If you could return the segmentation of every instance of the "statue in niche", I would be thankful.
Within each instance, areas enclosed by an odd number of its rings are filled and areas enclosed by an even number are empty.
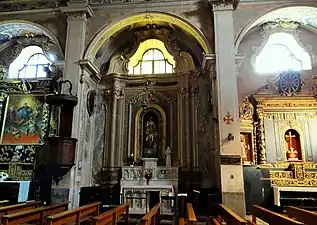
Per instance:
[[[142,129],[143,129],[141,133],[142,135],[141,139],[142,141],[142,158],[155,158],[159,157],[159,151],[161,146],[160,145],[161,141],[159,137],[161,137],[161,126],[160,121],[161,115],[154,109],[150,108],[145,111],[142,117]]]
[[[301,151],[299,134],[296,130],[292,129],[290,129],[286,131],[284,135],[286,143],[287,143],[287,160],[290,161],[294,161],[301,160]]]
[[[245,162],[247,159],[247,147],[244,140],[244,135],[242,134],[240,134],[240,146],[241,152],[242,162]]]
[[[252,139],[251,134],[247,133],[241,133],[240,136],[240,143],[241,155],[242,161],[244,164],[249,163],[253,162],[252,161],[251,143]]]
[[[152,119],[152,117],[151,116],[147,122],[146,120],[145,130],[146,138],[146,142],[150,148],[155,149],[156,149],[157,143],[157,130],[156,125]]]

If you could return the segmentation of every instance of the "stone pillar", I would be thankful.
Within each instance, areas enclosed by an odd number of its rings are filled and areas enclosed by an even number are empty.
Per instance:
[[[59,185],[52,187],[52,202],[69,201],[71,208],[79,206],[79,194],[81,186],[89,186],[90,182],[85,180],[83,185],[82,182],[82,172],[84,177],[88,166],[84,165],[85,171],[83,173],[83,157],[88,149],[83,149],[88,146],[85,143],[85,130],[90,128],[86,125],[89,121],[86,105],[86,100],[89,87],[87,83],[83,82],[83,77],[87,75],[87,73],[83,73],[79,62],[83,55],[85,48],[85,44],[87,20],[92,14],[92,11],[87,2],[88,1],[75,1],[74,3],[70,2],[66,7],[60,8],[67,18],[68,25],[67,32],[67,36],[65,54],[64,80],[69,80],[72,84],[72,94],[78,96],[78,104],[74,109],[74,113],[72,127],[72,137],[77,138],[78,139],[75,157],[75,164],[71,170],[64,176]],[[64,91],[66,91],[67,85],[65,85]]]
[[[242,216],[245,216],[245,200],[244,193],[243,172],[241,162],[241,155],[239,138],[240,134],[239,112],[237,86],[236,63],[234,45],[234,28],[233,17],[234,7],[233,2],[229,1],[221,2],[215,2],[213,6],[215,38],[216,74],[218,98],[218,111],[220,151],[220,163],[222,203],[229,207]]]

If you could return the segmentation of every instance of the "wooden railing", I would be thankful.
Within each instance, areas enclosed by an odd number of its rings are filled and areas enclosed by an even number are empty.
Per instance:
[[[160,223],[160,208],[161,204],[159,203],[153,207],[146,215],[141,218],[140,224],[143,225],[159,225]]]
[[[99,214],[99,207],[101,203],[102,202],[96,202],[71,210],[70,210],[56,214],[52,216],[47,216],[45,224],[48,225],[53,225],[51,224],[57,225],[61,225],[69,223],[73,223],[77,225],[78,225],[82,222],[90,220]]]
[[[125,204],[119,206],[107,212],[101,214],[93,218],[92,223],[94,225],[104,225],[109,224],[116,225],[119,218],[124,214],[124,217],[125,225],[128,225],[129,213],[129,208],[130,204],[129,203],[125,203]]]

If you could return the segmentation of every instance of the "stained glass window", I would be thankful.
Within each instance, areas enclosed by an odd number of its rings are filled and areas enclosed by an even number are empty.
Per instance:
[[[142,58],[139,62],[135,67],[130,67],[129,69],[129,73],[132,74],[160,74],[173,73],[173,65],[169,63],[167,59],[166,59],[161,51],[157,49],[149,49],[144,53]]]
[[[255,65],[255,69],[257,73],[262,74],[272,74],[290,70],[295,71],[308,70],[312,70],[311,56],[302,48],[291,34],[280,32],[282,33],[275,33],[270,36],[266,44],[263,48],[261,52],[256,59]]]
[[[45,67],[49,67],[54,59],[55,58],[53,55],[48,58],[45,56],[43,51],[41,47],[35,46],[28,46],[22,50],[19,56],[10,64],[9,69],[8,78],[43,78],[47,76],[47,74],[44,70]]]

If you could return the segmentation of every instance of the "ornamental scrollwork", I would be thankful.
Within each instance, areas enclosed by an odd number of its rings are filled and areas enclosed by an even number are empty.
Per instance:
[[[240,106],[239,110],[240,114],[240,119],[245,120],[253,120],[254,108],[254,106],[249,101],[249,97],[246,97],[244,101]]]

